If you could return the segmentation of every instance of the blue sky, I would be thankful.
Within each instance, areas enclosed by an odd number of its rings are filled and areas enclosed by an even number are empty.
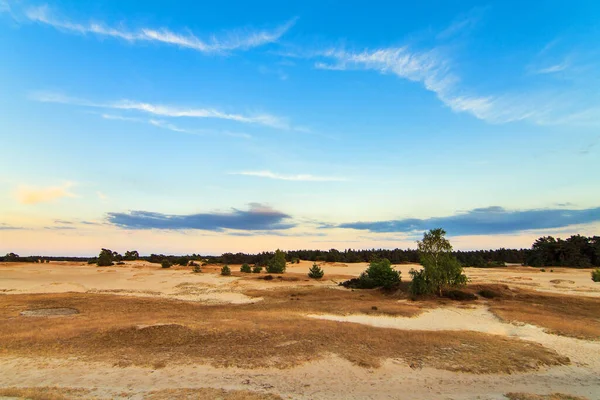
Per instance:
[[[161,2],[105,1],[100,3],[13,1],[0,0],[0,136],[3,152],[0,162],[0,252],[92,255],[101,247],[143,252],[207,253],[303,248],[413,247],[424,229],[444,226],[458,248],[528,247],[540,235],[597,234],[600,223],[600,50],[600,4],[594,1],[546,1],[542,7],[531,2],[502,1],[342,2]]]

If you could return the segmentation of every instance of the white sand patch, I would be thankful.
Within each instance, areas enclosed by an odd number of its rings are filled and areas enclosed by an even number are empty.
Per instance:
[[[499,319],[486,308],[482,307],[468,309],[454,308],[441,308],[430,310],[412,318],[406,317],[373,316],[369,315],[349,315],[345,316],[333,315],[321,315],[311,314],[307,317],[342,322],[356,323],[383,328],[390,328],[403,330],[446,331],[472,331],[517,338],[538,343],[570,358],[574,363],[591,367],[600,370],[600,342],[590,341],[560,336],[546,333],[543,328],[528,324],[513,324],[503,322]]]

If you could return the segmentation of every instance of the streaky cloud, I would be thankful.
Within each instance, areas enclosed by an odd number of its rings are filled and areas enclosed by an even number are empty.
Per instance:
[[[143,27],[136,30],[128,30],[122,27],[115,28],[103,23],[93,22],[74,22],[67,19],[57,17],[49,10],[48,6],[29,7],[23,14],[28,20],[53,27],[63,32],[79,34],[93,34],[99,36],[120,39],[131,43],[140,42],[152,42],[175,46],[205,53],[223,53],[235,50],[246,50],[276,42],[296,23],[296,17],[271,30],[256,30],[240,29],[227,32],[221,37],[213,35],[210,40],[202,40],[191,33],[182,34],[174,32],[166,28],[153,28]]]
[[[234,175],[239,175],[256,177],[272,179],[276,180],[295,181],[305,181],[322,182],[343,181],[347,181],[348,179],[340,177],[318,176],[313,175],[309,174],[301,174],[289,175],[276,173],[269,171],[243,171],[239,172],[234,172],[229,174]]]
[[[153,229],[176,230],[202,230],[222,232],[226,229],[248,231],[272,231],[289,229],[297,225],[289,221],[291,216],[267,206],[257,203],[251,203],[248,210],[241,210],[233,208],[228,212],[213,212],[183,215],[176,215],[142,211],[132,211],[125,213],[112,212],[107,214],[107,219],[110,224],[127,229]]]
[[[253,137],[249,134],[240,132],[219,131],[200,129],[194,129],[182,128],[167,121],[154,119],[147,119],[131,117],[126,117],[119,115],[103,113],[101,115],[102,119],[111,120],[133,122],[148,124],[159,128],[169,130],[175,132],[201,136],[209,134],[215,134],[246,139],[250,139]]]
[[[0,231],[3,230],[7,230],[5,231],[12,230],[21,230],[26,229],[23,227],[10,225],[5,223],[0,223]]]
[[[66,96],[60,93],[40,91],[34,91],[29,94],[29,98],[35,101],[46,103],[53,103],[73,105],[92,108],[108,109],[139,112],[158,116],[176,118],[186,117],[191,118],[207,118],[227,120],[243,123],[253,124],[257,124],[279,129],[292,129],[288,123],[283,119],[269,114],[247,115],[228,113],[212,108],[196,108],[157,104],[128,100],[127,99],[104,103],[91,101],[74,97]],[[116,116],[108,114],[104,114],[106,119],[115,119],[136,122],[141,122],[139,118],[131,117]],[[172,126],[171,131],[178,128]],[[160,124],[155,121],[155,125]]]
[[[451,216],[422,219],[414,218],[367,222],[356,222],[337,224],[335,228],[343,228],[369,231],[379,233],[386,233],[401,232],[405,233],[418,232],[440,227],[445,229],[451,236],[475,235],[506,234],[532,230],[551,229],[600,221],[600,207],[579,210],[562,208],[558,209],[508,210],[498,206],[493,206],[485,208],[479,208]]]
[[[454,112],[471,114],[478,119],[495,124],[525,121],[538,125],[587,125],[595,126],[600,124],[600,116],[598,106],[582,95],[582,86],[560,91],[540,88],[530,89],[517,88],[498,93],[482,94],[464,84],[458,71],[458,62],[454,59],[456,55],[449,52],[452,47],[445,42],[459,30],[468,30],[476,20],[474,16],[457,22],[437,37],[437,42],[428,47],[418,48],[406,46],[367,48],[360,50],[353,50],[337,47],[283,56],[314,59],[314,68],[332,71],[358,70],[375,71],[384,75],[394,75],[400,78],[421,84],[425,89],[435,94],[440,101]],[[568,60],[535,70],[535,74],[551,74],[561,72],[570,67]]]

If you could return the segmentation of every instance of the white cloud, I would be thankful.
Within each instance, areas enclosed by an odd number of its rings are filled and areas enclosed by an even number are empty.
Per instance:
[[[59,93],[49,92],[32,92],[29,97],[36,101],[42,102],[68,104],[96,108],[113,109],[129,111],[135,111],[159,116],[177,118],[183,117],[196,118],[210,118],[228,120],[244,123],[257,124],[279,129],[294,129],[282,118],[268,114],[247,115],[228,113],[212,108],[195,108],[156,104],[127,100],[126,99],[113,102],[101,103],[92,102],[87,100],[66,96]],[[129,117],[119,117],[117,116],[113,119],[125,119]]]
[[[121,39],[130,42],[156,42],[194,50],[206,53],[217,53],[240,49],[244,50],[275,42],[295,24],[296,19],[291,20],[272,30],[262,30],[258,31],[244,30],[231,31],[220,38],[213,36],[209,41],[203,41],[191,33],[183,34],[173,32],[165,28],[154,29],[150,28],[143,28],[133,31],[122,28],[114,28],[102,23],[89,22],[85,23],[74,22],[54,16],[47,6],[30,7],[25,12],[25,17],[32,21],[51,26],[62,31],[80,34],[92,34]]]
[[[297,181],[316,181],[320,182],[337,181],[346,181],[349,179],[338,177],[316,176],[315,175],[305,174],[290,175],[280,174],[269,171],[244,171],[240,172],[230,173],[233,175],[238,175],[251,176],[272,179],[278,180]]]
[[[423,85],[425,89],[435,93],[438,99],[455,112],[467,112],[479,119],[492,123],[505,123],[524,120],[541,125],[566,124],[576,124],[597,125],[600,121],[600,116],[597,112],[597,107],[590,107],[587,101],[583,101],[575,91],[565,91],[561,93],[549,90],[545,91],[540,90],[481,95],[465,89],[458,75],[454,70],[452,60],[438,48],[421,51],[412,51],[406,47],[391,47],[356,52],[352,51],[332,49],[315,54],[308,57],[320,59],[313,65],[318,69],[342,71],[347,70],[372,70],[382,74],[391,74]],[[549,68],[546,72],[558,72],[563,66],[557,65]]]
[[[97,191],[96,193],[99,199],[103,201],[104,201],[108,200],[108,196],[102,192],[101,191]]]
[[[78,196],[68,191],[74,184],[71,182],[67,182],[60,186],[42,187],[35,187],[22,185],[17,188],[16,195],[17,200],[21,203],[30,205],[39,203],[50,202],[67,197],[73,198]]]
[[[566,70],[568,67],[568,63],[566,62],[562,62],[564,63],[561,63],[542,68],[538,69],[535,73],[542,74],[549,74],[558,72]]]
[[[166,121],[154,119],[146,119],[130,117],[126,117],[118,115],[102,113],[101,117],[108,120],[112,120],[133,122],[149,124],[156,127],[176,132],[197,135],[216,134],[247,139],[251,139],[253,137],[246,133],[233,132],[227,131],[203,130],[182,128]]]

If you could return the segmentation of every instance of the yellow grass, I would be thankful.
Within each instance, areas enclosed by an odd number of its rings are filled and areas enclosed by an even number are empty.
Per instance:
[[[510,400],[588,400],[587,398],[559,393],[555,393],[546,395],[542,395],[523,393],[507,393],[506,396]]]
[[[510,322],[515,321],[533,324],[545,328],[552,333],[572,337],[591,340],[600,340],[600,298],[582,297],[526,291],[518,291],[512,296],[503,296],[490,302],[490,310],[503,320]]]
[[[90,360],[108,361],[117,366],[144,365],[159,368],[171,363],[209,363],[216,366],[261,367],[286,368],[334,353],[360,366],[377,367],[385,359],[402,359],[406,364],[477,373],[507,373],[534,369],[543,365],[558,365],[568,363],[567,359],[540,345],[511,338],[472,332],[412,331],[368,327],[363,325],[304,318],[304,314],[318,312],[339,312],[344,313],[371,312],[408,316],[415,315],[421,310],[413,305],[400,303],[377,292],[327,289],[261,291],[264,302],[242,305],[209,305],[162,299],[74,293],[57,294],[0,296],[0,335],[3,339],[1,354],[10,355],[66,357],[80,356]],[[65,307],[78,309],[81,313],[73,316],[28,318],[18,315],[23,309]],[[377,311],[371,310],[372,305],[377,306]]]

